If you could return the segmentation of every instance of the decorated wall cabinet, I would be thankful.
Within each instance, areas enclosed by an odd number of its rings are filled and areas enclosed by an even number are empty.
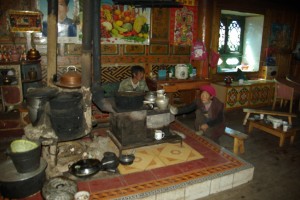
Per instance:
[[[229,85],[224,84],[226,83],[220,82],[212,83],[213,87],[216,89],[217,95],[220,101],[224,103],[224,107],[226,111],[239,108],[248,107],[252,107],[268,105],[272,104],[274,93],[274,81],[270,80],[261,80],[257,81],[255,80],[251,80],[243,83],[244,84],[239,84],[238,82],[234,82]]]

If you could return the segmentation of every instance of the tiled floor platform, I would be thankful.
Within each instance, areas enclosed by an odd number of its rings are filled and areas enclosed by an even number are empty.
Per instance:
[[[194,131],[177,121],[171,124],[171,128],[177,131],[184,133],[186,137],[183,142],[188,145],[197,152],[202,155],[197,159],[171,165],[123,175],[115,175],[111,177],[100,178],[89,180],[82,180],[78,181],[78,189],[91,192],[91,199],[147,199],[151,200],[170,199],[174,200],[179,199],[186,199],[184,200],[196,199],[236,187],[252,180],[254,171],[254,166],[241,159],[222,147],[200,136],[195,135]],[[42,199],[40,193],[25,199],[30,200]]]
[[[80,190],[86,190],[91,192],[91,199],[157,199],[186,199],[197,199],[203,197],[238,186],[252,180],[254,171],[254,167],[250,164],[218,145],[211,142],[200,136],[195,135],[193,131],[181,123],[177,121],[170,128],[186,134],[186,138],[184,142],[203,155],[203,158],[182,163],[135,173],[110,178],[88,181],[81,181],[78,184]]]

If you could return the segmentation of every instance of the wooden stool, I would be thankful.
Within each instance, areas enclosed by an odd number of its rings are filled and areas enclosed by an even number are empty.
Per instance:
[[[226,134],[234,138],[234,148],[233,150],[236,155],[240,153],[244,153],[245,149],[244,151],[244,140],[248,138],[248,135],[245,134],[239,131],[232,129],[228,127],[226,127],[225,130],[225,134]]]

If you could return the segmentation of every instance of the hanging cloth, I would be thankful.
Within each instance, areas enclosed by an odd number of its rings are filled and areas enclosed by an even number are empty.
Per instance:
[[[191,54],[190,60],[206,60],[207,58],[207,53],[205,49],[205,47],[203,43],[204,42],[199,41],[195,41],[197,42],[193,43]]]

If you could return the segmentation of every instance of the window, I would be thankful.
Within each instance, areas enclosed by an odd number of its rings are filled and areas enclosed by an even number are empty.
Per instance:
[[[219,64],[223,69],[223,71],[227,69],[230,70],[241,64],[243,52],[242,45],[243,47],[242,40],[243,42],[244,24],[245,18],[240,16],[228,15],[222,15],[221,17],[219,35],[219,43],[218,50],[220,54],[220,57]]]
[[[236,72],[239,67],[243,71],[258,71],[259,65],[261,43],[263,24],[263,16],[261,15],[246,13],[241,13],[234,11],[222,11],[221,19],[220,21],[219,38],[218,51],[220,55],[220,58],[218,62],[218,73],[231,72]],[[255,30],[258,26],[259,28]]]

